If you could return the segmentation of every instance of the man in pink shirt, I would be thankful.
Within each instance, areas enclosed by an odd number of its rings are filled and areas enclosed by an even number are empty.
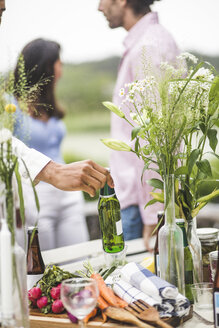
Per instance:
[[[143,77],[141,68],[142,66],[142,54],[150,64],[153,70],[157,70],[162,61],[174,62],[175,58],[179,52],[177,47],[171,35],[159,24],[157,13],[151,11],[150,6],[156,0],[100,0],[98,10],[102,11],[109,23],[110,28],[124,27],[128,32],[124,42],[124,46],[125,50],[119,68],[118,75],[113,97],[113,102],[120,107],[122,99],[119,95],[120,89],[125,87],[125,84]],[[121,205],[124,237],[127,240],[141,237],[143,235],[146,247],[150,249],[148,241],[151,234],[157,222],[157,211],[161,209],[160,204],[155,204],[144,209],[145,205],[151,198],[149,193],[153,189],[145,182],[156,175],[152,171],[146,170],[142,184],[141,177],[144,166],[143,161],[138,159],[136,155],[132,153],[113,151],[111,155],[110,164],[111,171],[114,181],[117,195]],[[111,137],[125,142],[131,145],[131,126],[124,120],[112,113],[111,120]]]

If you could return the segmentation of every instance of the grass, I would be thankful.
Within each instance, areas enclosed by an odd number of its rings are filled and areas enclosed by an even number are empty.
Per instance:
[[[106,110],[103,106],[102,111],[95,111],[79,113],[71,113],[67,115],[66,116],[64,120],[68,132],[70,133],[93,132],[109,132],[110,128],[110,112]]]

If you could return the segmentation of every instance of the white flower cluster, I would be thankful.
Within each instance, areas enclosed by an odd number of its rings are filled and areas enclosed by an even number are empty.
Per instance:
[[[177,58],[179,61],[189,60],[195,64],[198,62],[198,58],[192,54],[187,52],[183,52],[185,53],[181,53],[178,57],[177,55]]]
[[[1,128],[3,129],[0,129],[0,144],[6,143],[8,141],[12,138],[12,134],[11,131],[5,128]]]

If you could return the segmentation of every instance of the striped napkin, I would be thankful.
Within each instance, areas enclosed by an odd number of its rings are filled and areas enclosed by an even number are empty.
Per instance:
[[[158,277],[137,263],[132,262],[125,265],[124,267],[120,269],[121,279],[114,282],[112,287],[115,293],[122,298],[128,302],[129,304],[139,299],[143,300],[151,306],[155,306],[158,310],[161,317],[167,316],[177,316],[181,317],[189,314],[190,306],[190,302],[186,297],[179,293],[177,288],[173,285]]]
[[[160,303],[162,303],[162,299],[176,299],[178,293],[178,289],[173,285],[169,283],[157,276],[152,273],[148,270],[143,267],[139,264],[134,262],[130,262],[123,267],[120,271],[123,279],[129,283],[149,296],[156,300]]]
[[[154,306],[159,311],[160,315],[160,317],[169,317],[173,316],[174,310],[174,306],[171,304],[167,302],[166,304],[161,304],[152,298],[131,285],[122,279],[121,279],[112,284],[112,288],[115,293],[129,304],[130,304],[140,299],[144,301],[150,305],[150,306]]]

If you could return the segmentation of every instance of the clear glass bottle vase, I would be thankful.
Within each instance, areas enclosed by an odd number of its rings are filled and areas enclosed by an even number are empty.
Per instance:
[[[181,294],[185,294],[184,266],[184,258],[183,235],[181,229],[176,225],[175,218],[175,205],[174,182],[174,175],[170,175],[165,177],[164,182],[164,190],[165,212],[165,222],[164,226],[160,230],[158,235],[159,249],[160,271],[161,278],[176,286]]]
[[[12,267],[12,292],[13,314],[13,327],[18,328],[29,328],[29,312],[27,292],[27,283],[26,262],[26,258],[25,251],[17,244],[16,239],[16,223],[14,198],[14,188],[11,183],[8,188],[1,181],[0,192],[1,190],[0,201],[0,205],[1,211],[0,216],[6,218],[8,228],[11,234],[11,245]],[[1,266],[1,260],[0,263]]]
[[[203,273],[202,266],[203,268],[202,261],[202,256],[201,243],[198,237],[196,230],[196,218],[192,218],[194,219],[187,220],[187,238],[191,253],[192,253],[193,261],[193,279],[194,283],[201,283],[203,280]]]

